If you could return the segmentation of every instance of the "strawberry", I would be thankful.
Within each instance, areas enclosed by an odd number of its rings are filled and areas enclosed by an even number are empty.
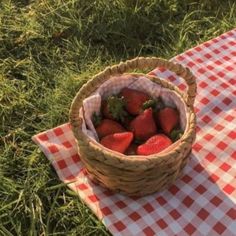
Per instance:
[[[114,151],[120,152],[121,153],[125,153],[126,150],[129,146],[133,139],[133,133],[131,132],[124,132],[122,133],[116,133],[108,135],[102,138],[100,143],[104,146]]]
[[[123,126],[118,123],[118,122],[108,119],[103,119],[100,124],[96,127],[96,131],[98,135],[99,138],[101,138],[108,135],[115,133],[119,133],[124,132],[126,131]]]
[[[153,115],[152,108],[149,108],[144,111],[144,112],[133,119],[130,124],[130,130],[133,131],[135,138],[139,140],[145,140],[149,138],[154,135],[157,131],[156,125],[154,119],[153,120]]]
[[[128,112],[133,115],[137,115],[141,113],[142,111],[142,107],[143,103],[149,100],[150,98],[147,94],[140,91],[128,88],[123,88],[121,91],[120,95],[124,98],[125,103],[125,107]]]
[[[159,113],[157,115],[157,119],[159,124],[161,128],[164,132],[165,133],[169,135],[172,130],[179,124],[179,115],[177,110],[173,108],[167,107],[159,111]]]
[[[102,102],[101,110],[104,117],[110,119],[116,120],[119,121],[123,121],[125,116],[127,115],[127,112],[125,110],[125,103],[124,99],[115,95],[111,95],[113,96],[110,96],[104,100]]]
[[[166,135],[162,134],[157,134],[148,139],[145,143],[139,146],[138,146],[137,150],[137,154],[140,155],[149,155],[161,152],[163,150],[172,144],[172,142]]]

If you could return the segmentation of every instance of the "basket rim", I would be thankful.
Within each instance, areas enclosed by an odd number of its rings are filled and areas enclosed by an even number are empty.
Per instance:
[[[196,116],[193,107],[188,105],[186,101],[185,93],[182,92],[177,86],[170,82],[162,79],[154,75],[149,75],[141,73],[123,73],[126,74],[143,76],[148,78],[152,81],[156,83],[161,81],[161,86],[167,89],[169,89],[176,93],[180,98],[183,103],[185,103],[187,111],[190,114],[186,118],[186,127],[183,136],[178,140],[171,145],[175,145],[178,141],[180,143],[174,147],[174,148],[167,152],[163,151],[159,153],[145,156],[141,155],[127,155],[116,152],[109,149],[105,147],[100,144],[95,140],[84,134],[83,137],[89,145],[92,148],[108,156],[119,161],[127,163],[127,164],[132,163],[137,163],[144,164],[148,162],[160,161],[168,157],[171,157],[173,153],[180,152],[185,146],[189,144],[187,141],[196,133],[195,129],[196,121],[195,122]],[[71,123],[73,132],[78,142],[82,138],[80,135],[78,138],[77,134],[82,132],[83,133],[82,129],[78,131],[78,127],[74,127],[73,123]]]

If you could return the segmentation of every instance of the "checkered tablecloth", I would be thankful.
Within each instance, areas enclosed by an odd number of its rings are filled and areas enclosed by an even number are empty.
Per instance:
[[[158,236],[187,235],[222,235],[229,236],[236,235],[236,85],[236,29],[235,29],[185,52],[172,59],[190,68],[197,78],[198,90],[195,105],[197,117],[197,138],[193,147],[192,158],[184,170],[184,176],[167,190],[142,198],[132,198],[113,193],[89,181],[76,149],[75,141],[68,123],[34,136],[33,140],[38,144],[55,169],[61,181],[67,183],[70,188],[78,194],[82,201],[87,204],[113,235],[131,236],[136,235]],[[183,83],[168,71],[157,69],[151,73],[170,80],[181,88],[185,88]]]

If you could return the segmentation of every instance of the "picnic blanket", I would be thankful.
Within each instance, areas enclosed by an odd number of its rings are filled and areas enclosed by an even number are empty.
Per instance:
[[[64,124],[36,135],[32,139],[37,143],[55,169],[61,181],[68,184],[69,188],[76,192],[81,199],[96,215],[113,235],[127,236],[138,235],[157,236],[188,235],[222,235],[229,236],[236,235],[236,85],[236,28],[220,36],[191,49],[173,58],[172,60],[190,68],[197,78],[198,91],[195,103],[195,109],[197,116],[197,138],[192,151],[191,158],[184,170],[184,175],[173,185],[167,190],[141,198],[127,197],[123,195],[113,193],[89,180],[83,165],[77,152],[76,143],[69,124]],[[162,78],[168,79],[184,90],[185,86],[181,80],[166,70],[155,69],[149,74],[155,74]]]

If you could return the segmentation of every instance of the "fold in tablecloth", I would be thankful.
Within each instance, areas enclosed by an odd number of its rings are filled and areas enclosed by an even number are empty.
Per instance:
[[[70,188],[78,194],[82,201],[87,204],[113,235],[122,235],[126,236],[139,235],[156,235],[160,236],[185,235],[222,235],[229,236],[236,235],[236,112],[236,29],[235,29],[185,52],[172,59],[190,68],[197,78],[198,90],[195,105],[197,117],[197,139],[193,147],[192,158],[184,170],[184,176],[166,191],[141,198],[132,198],[113,193],[89,181],[76,149],[75,141],[69,123],[33,136],[33,140],[37,143],[55,169],[61,181],[67,183]],[[164,70],[156,69],[150,74],[156,74],[160,77],[167,78],[181,88],[185,88],[183,83],[170,72]]]

